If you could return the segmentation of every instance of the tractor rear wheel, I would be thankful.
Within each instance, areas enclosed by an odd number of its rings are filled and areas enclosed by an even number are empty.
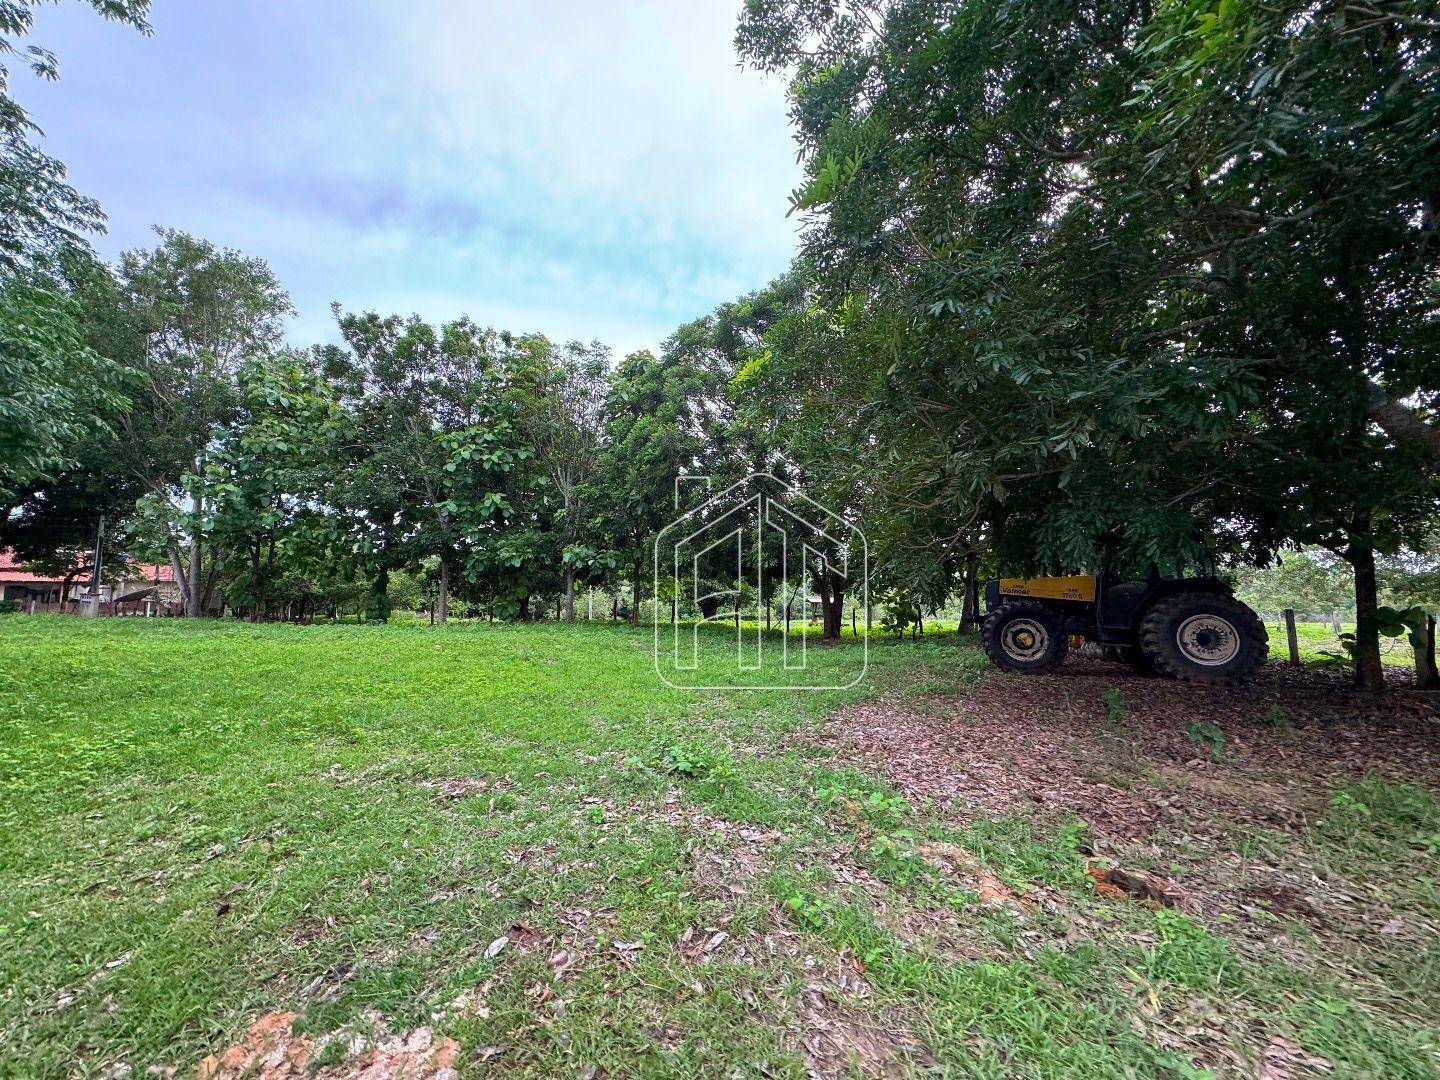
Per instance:
[[[1026,673],[1041,673],[1053,670],[1062,664],[1069,647],[1061,617],[1057,613],[1041,604],[1030,602],[1016,602],[1001,606],[987,616],[982,624],[981,639],[986,655],[995,666],[1002,670]]]
[[[1261,619],[1245,604],[1223,593],[1194,591],[1179,594],[1157,601],[1142,618],[1139,631],[1139,645],[1145,659],[1162,675],[1185,681],[1214,685],[1232,685],[1249,680],[1265,661],[1268,654],[1268,635]]]

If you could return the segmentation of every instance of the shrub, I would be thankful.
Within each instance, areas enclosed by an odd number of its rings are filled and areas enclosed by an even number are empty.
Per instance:
[[[1207,747],[1212,758],[1217,761],[1224,757],[1226,746],[1226,738],[1223,732],[1216,726],[1207,722],[1190,722],[1186,727],[1187,736],[1192,743],[1200,744]]]

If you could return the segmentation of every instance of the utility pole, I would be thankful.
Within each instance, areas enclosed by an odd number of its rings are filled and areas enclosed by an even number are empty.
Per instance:
[[[92,566],[91,593],[88,617],[94,618],[99,616],[101,567],[103,555],[103,549],[105,526],[105,519],[102,514],[99,519]]]

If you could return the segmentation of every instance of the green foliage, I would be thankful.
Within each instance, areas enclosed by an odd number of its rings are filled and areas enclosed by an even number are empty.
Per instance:
[[[874,781],[852,770],[824,774],[814,789],[814,799],[825,810],[853,820],[857,818],[876,830],[883,832],[899,829],[909,809],[909,805],[904,798],[876,786]]]
[[[651,760],[651,766],[663,774],[673,775],[692,780],[728,781],[735,776],[734,764],[728,754],[703,746],[679,744],[670,744],[657,749]]]
[[[882,630],[897,637],[902,637],[918,625],[921,618],[921,611],[915,600],[907,596],[897,596],[884,601],[880,623]]]
[[[1429,610],[1418,604],[1401,611],[1389,605],[1380,605],[1374,612],[1374,633],[1380,638],[1394,638],[1405,636],[1412,648],[1419,652],[1425,648],[1425,634]],[[1353,669],[1356,665],[1360,648],[1356,632],[1345,631],[1337,636],[1342,651],[1319,649],[1318,658],[1313,664],[1317,667],[1335,667]]]
[[[1353,615],[1354,609],[1352,574],[1342,560],[1321,550],[1283,551],[1273,565],[1262,567],[1244,567],[1239,572],[1236,591],[1239,597],[1257,611],[1274,613],[1289,609],[1312,614],[1331,612]]]
[[[1356,566],[1427,534],[1435,519],[1440,390],[1432,290],[1437,261],[1433,145],[1440,100],[1428,77],[1430,15],[1425,4],[1405,3],[1374,16],[1298,4],[1018,5],[991,0],[830,3],[826,0],[767,0],[746,5],[736,42],[746,61],[789,76],[792,117],[807,175],[791,204],[807,214],[803,258],[795,270],[805,303],[769,329],[743,374],[818,437],[839,440],[849,482],[880,521],[888,569],[944,593],[966,548],[989,548],[1013,571],[1095,568],[1107,547],[1139,570],[1213,532],[1226,551],[1260,562],[1289,544],[1321,545]]]
[[[331,386],[312,365],[307,355],[281,355],[271,359],[246,360],[236,374],[241,409],[235,422],[218,441],[205,464],[205,488],[214,505],[208,535],[220,552],[221,573],[226,576],[226,595],[231,609],[264,616],[270,603],[301,604],[301,614],[315,596],[311,582],[324,580],[335,529],[320,506],[330,486],[328,477],[339,465],[338,448],[347,431],[344,416]]]
[[[603,437],[597,480],[600,501],[595,548],[612,552],[617,565],[629,571],[637,602],[646,575],[654,536],[674,517],[676,477],[693,470],[706,451],[703,423],[705,403],[716,394],[715,376],[700,363],[690,348],[699,331],[683,327],[668,341],[660,359],[646,350],[625,356],[612,374],[602,410]]]
[[[1224,757],[1226,749],[1226,738],[1222,730],[1213,724],[1202,721],[1193,721],[1186,724],[1186,735],[1191,742],[1205,747],[1213,759],[1220,760]]]
[[[1155,925],[1161,941],[1150,953],[1148,972],[1152,978],[1165,979],[1197,990],[1210,989],[1233,983],[1236,972],[1236,964],[1226,943],[1213,935],[1187,916],[1178,912],[1163,908],[1155,912]]]
[[[1278,704],[1272,703],[1261,717],[1261,722],[1278,729],[1286,729],[1292,726],[1288,714],[1284,708]]]
[[[0,276],[0,421],[0,500],[12,495],[15,489],[77,464],[76,455],[84,440],[109,431],[101,416],[127,407],[125,369],[95,352],[86,341],[78,303],[61,282],[36,272],[18,272]]]
[[[1131,709],[1122,692],[1116,687],[1112,687],[1101,695],[1101,703],[1106,706],[1106,724],[1116,725],[1130,713]]]
[[[795,889],[782,891],[781,898],[784,911],[802,928],[812,931],[820,931],[828,926],[836,909],[834,904],[818,897],[812,893]]]
[[[388,622],[393,610],[393,602],[388,591],[388,569],[382,566],[373,578],[366,596],[364,616],[366,622],[374,624],[383,624]]]
[[[1378,776],[1368,776],[1336,790],[1330,800],[1330,807],[1323,819],[1317,823],[1324,834],[1335,840],[1353,843],[1368,839],[1397,840],[1433,851],[1440,847],[1440,807],[1432,793],[1414,784],[1389,782]]]

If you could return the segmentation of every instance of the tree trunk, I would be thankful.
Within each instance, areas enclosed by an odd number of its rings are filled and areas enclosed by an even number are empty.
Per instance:
[[[388,567],[381,567],[376,573],[371,585],[365,609],[364,617],[367,622],[378,623],[388,622],[390,611],[390,603],[388,595]]]
[[[88,568],[82,565],[73,569],[64,576],[60,593],[60,610],[63,612],[68,601],[70,592],[75,578],[86,572]]]
[[[1348,548],[1348,557],[1354,569],[1357,618],[1355,649],[1355,686],[1361,689],[1382,689],[1384,685],[1384,672],[1382,663],[1376,610],[1378,605],[1375,561],[1373,549],[1368,545],[1352,540]]]
[[[575,581],[573,568],[567,566],[565,577],[565,591],[564,602],[565,620],[572,623],[576,621],[574,601],[575,597]]]
[[[448,585],[449,579],[448,562],[443,556],[439,564],[437,593],[435,613],[436,621],[441,625],[446,625],[448,621]]]
[[[189,556],[190,554],[188,608],[185,614],[189,617],[200,617],[204,612],[200,610],[201,596],[201,548],[198,521],[192,528],[189,544]],[[195,512],[198,519],[198,506]]]
[[[531,599],[528,594],[519,600],[519,618],[522,622],[526,622],[530,621],[530,603]]]
[[[1440,689],[1440,669],[1437,669],[1436,654],[1436,617],[1432,615],[1426,617],[1423,625],[1418,632],[1419,641],[1414,642],[1417,689]]]
[[[182,565],[178,544],[173,537],[166,542],[175,583],[180,593],[181,614],[183,615],[190,607],[190,592],[189,579]]]
[[[843,592],[827,570],[823,570],[814,576],[816,590],[820,600],[822,619],[822,640],[840,640],[843,622]]]
[[[260,546],[257,540],[251,551],[252,601],[251,622],[258,622],[263,616],[264,600],[261,580],[260,557]]]
[[[962,632],[978,622],[978,572],[979,558],[978,553],[971,552],[966,555],[964,576],[961,627]]]
[[[210,568],[205,576],[205,583],[201,596],[200,612],[202,616],[208,616],[213,600],[215,587],[218,581],[218,557],[213,548],[209,554],[210,560]]]

